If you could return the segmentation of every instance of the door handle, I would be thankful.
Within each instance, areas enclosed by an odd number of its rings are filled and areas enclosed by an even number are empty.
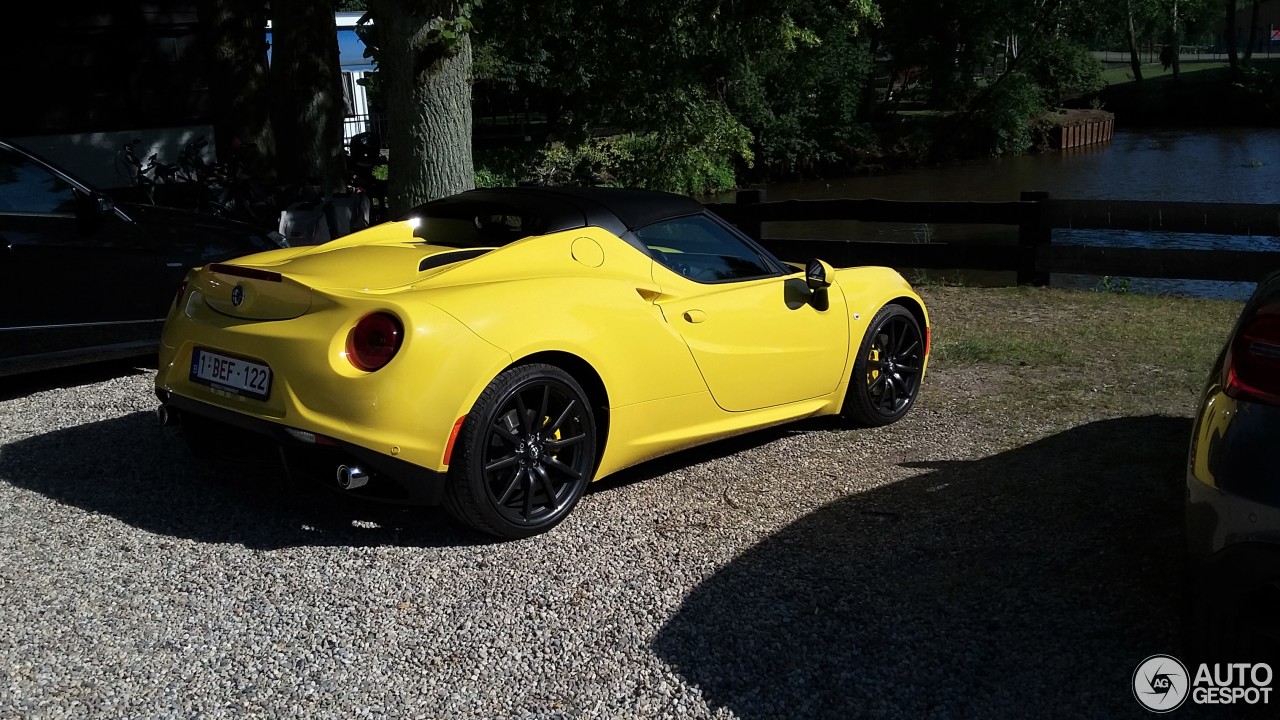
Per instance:
[[[706,315],[703,311],[696,309],[691,309],[683,312],[683,318],[688,322],[696,324],[705,321]]]

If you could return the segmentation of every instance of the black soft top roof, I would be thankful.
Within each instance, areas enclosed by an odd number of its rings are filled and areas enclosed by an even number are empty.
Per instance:
[[[591,226],[600,227],[620,236],[628,232],[660,220],[700,213],[704,210],[703,205],[686,196],[654,191],[608,188],[549,187],[527,187],[478,189],[439,199],[414,208],[406,217],[415,216],[457,218],[481,215],[515,214],[536,219],[535,226],[526,228],[527,234],[543,234]]]

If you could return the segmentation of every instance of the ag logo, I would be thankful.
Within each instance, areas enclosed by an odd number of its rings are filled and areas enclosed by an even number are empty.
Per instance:
[[[244,295],[245,297],[243,286],[239,285],[236,285],[231,292],[231,299],[233,306],[237,307],[241,306],[244,301]]]
[[[1181,706],[1188,696],[1189,677],[1185,666],[1177,659],[1167,655],[1154,655],[1143,661],[1135,670],[1132,680],[1132,686],[1135,697],[1142,706],[1151,711],[1159,713],[1169,712]]]

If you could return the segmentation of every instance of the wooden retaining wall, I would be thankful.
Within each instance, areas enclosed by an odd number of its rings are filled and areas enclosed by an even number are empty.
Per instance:
[[[1062,125],[1057,128],[1057,147],[1064,149],[1109,142],[1112,140],[1114,131],[1114,119],[1101,120],[1069,125]]]

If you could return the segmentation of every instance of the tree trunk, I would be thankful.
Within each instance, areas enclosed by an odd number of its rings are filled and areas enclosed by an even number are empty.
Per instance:
[[[1260,17],[1260,0],[1253,0],[1250,28],[1243,59],[1247,64],[1251,59],[1254,47],[1257,37],[1257,31]]]
[[[371,0],[370,6],[377,31],[378,49],[374,52],[380,74],[385,75],[389,142],[388,203],[393,217],[423,202],[473,188],[471,73],[472,54],[469,33],[460,32],[450,48],[428,31],[433,19],[457,17],[453,2],[428,1],[426,8],[417,12],[403,0]]]
[[[345,107],[339,62],[333,0],[273,0],[272,59],[273,117],[277,140],[277,165],[280,177],[284,182],[314,184],[328,192],[344,190],[343,121]]]
[[[957,41],[949,26],[945,26],[935,37],[935,41],[929,53],[930,95],[930,107],[942,110],[951,109],[955,102],[957,90],[957,64],[958,56]]]
[[[265,20],[261,2],[253,0],[202,0],[199,10],[208,54],[214,117],[215,143],[219,157],[224,159],[234,152],[240,152],[240,159],[250,174],[261,179],[275,174],[275,139],[271,120],[268,69],[266,57]]]
[[[1143,81],[1141,66],[1142,65],[1137,43],[1132,6],[1132,0],[1126,0],[1126,12],[1127,16],[1126,39],[1130,56],[1130,63],[1134,80],[1138,83]]]
[[[1226,0],[1226,12],[1224,32],[1229,61],[1229,66],[1232,71],[1239,70],[1239,60],[1237,46],[1238,41],[1237,34],[1236,18],[1238,11],[1237,0]]]
[[[859,114],[864,120],[874,116],[877,105],[874,68],[875,60],[879,53],[880,43],[879,33],[873,29],[869,33],[869,43],[867,52],[871,64],[872,70],[865,79],[861,88],[861,106]],[[890,73],[890,85],[892,82],[892,73]]]
[[[1172,5],[1172,20],[1170,30],[1169,40],[1171,49],[1171,62],[1173,81],[1176,85],[1180,80],[1180,38],[1178,6],[1178,0],[1173,0]]]

